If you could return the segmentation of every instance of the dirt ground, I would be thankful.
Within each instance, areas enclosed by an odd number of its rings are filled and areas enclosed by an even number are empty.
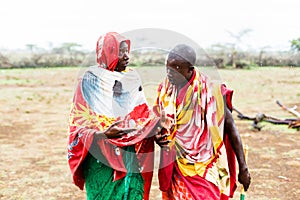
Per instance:
[[[0,199],[62,199],[85,199],[85,193],[73,185],[67,162],[67,136],[68,114],[76,79],[81,70],[80,68],[0,70],[0,109],[1,113],[0,122]],[[244,144],[249,145],[249,154],[248,163],[252,179],[252,183],[246,195],[246,199],[299,199],[300,193],[300,131],[289,129],[284,125],[274,125],[266,123],[260,124],[264,126],[261,131],[254,130],[251,126],[252,122],[239,120],[236,113],[233,113],[238,128]],[[293,116],[276,105],[275,100],[279,100],[286,105],[291,107],[295,105],[300,106],[300,68],[260,68],[240,70],[219,70],[215,71],[219,78],[235,91],[233,99],[234,106],[246,115],[253,116],[260,112],[280,118],[293,118]],[[145,85],[146,96],[151,103],[153,99],[153,85],[164,75],[164,70],[159,68],[138,68],[139,72]],[[151,194],[151,199],[159,199],[160,195],[158,188],[156,175],[155,174]],[[234,197],[234,199],[239,199],[240,184]]]

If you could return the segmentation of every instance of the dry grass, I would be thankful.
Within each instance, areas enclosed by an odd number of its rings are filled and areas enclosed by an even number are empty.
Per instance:
[[[1,152],[0,163],[0,199],[85,199],[85,194],[72,184],[70,172],[68,168],[66,156],[67,140],[67,127],[69,107],[71,102],[76,78],[80,70],[79,68],[53,68],[51,69],[7,70],[0,70],[0,86],[1,90],[0,103],[1,116],[0,121],[0,148]],[[251,129],[251,122],[236,120],[237,125],[244,143],[248,144],[250,148],[249,157],[249,166],[253,181],[247,194],[247,199],[297,199],[300,195],[300,183],[299,179],[300,169],[300,135],[299,131],[289,129],[285,126],[266,124],[260,132]],[[235,91],[233,100],[235,107],[247,115],[253,116],[260,112],[281,118],[292,117],[289,113],[280,109],[275,103],[277,99],[289,106],[300,105],[300,68],[287,68],[258,68],[247,70],[214,70],[213,73]],[[137,68],[145,85],[145,92],[149,101],[153,102],[157,82],[164,76],[164,68]],[[158,199],[159,195],[156,176],[152,188],[152,199]],[[239,199],[239,189],[233,199]]]

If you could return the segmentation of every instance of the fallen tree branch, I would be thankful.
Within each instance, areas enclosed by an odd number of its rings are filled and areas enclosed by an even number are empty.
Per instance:
[[[300,113],[296,111],[297,106],[292,107],[294,108],[289,108],[280,103],[279,100],[276,100],[276,102],[279,106],[285,110],[286,110],[297,117],[298,118],[300,118]]]
[[[299,129],[300,127],[300,119],[298,119],[294,121],[289,124],[289,128],[295,128]]]
[[[238,117],[240,119],[254,120],[255,120],[255,117],[249,117],[244,115],[239,111],[235,108],[233,106],[232,110],[237,112],[238,114],[237,118]]]
[[[232,110],[238,113],[238,118],[244,120],[244,119],[253,121],[253,122],[252,126],[256,129],[260,131],[263,126],[259,126],[258,124],[263,121],[274,124],[279,125],[281,124],[288,125],[289,128],[299,128],[300,126],[300,119],[280,119],[270,116],[268,116],[262,113],[258,113],[255,117],[250,117],[243,114],[235,108]]]

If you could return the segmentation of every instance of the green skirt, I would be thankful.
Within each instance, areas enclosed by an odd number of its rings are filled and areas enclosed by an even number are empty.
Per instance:
[[[140,173],[135,173],[131,171],[132,164],[137,165],[137,160],[131,156],[136,154],[130,153],[123,155],[123,160],[125,164],[128,171],[127,176],[119,180],[113,182],[113,174],[114,170],[106,164],[97,160],[93,155],[89,153],[85,159],[84,168],[85,185],[86,191],[87,200],[142,200],[144,192],[144,182],[142,177]],[[135,149],[131,147],[127,147],[126,152],[131,152]]]

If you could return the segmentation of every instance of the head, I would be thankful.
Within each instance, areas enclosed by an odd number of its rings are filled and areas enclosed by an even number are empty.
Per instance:
[[[115,71],[120,71],[118,72],[125,70],[129,63],[129,49],[128,44],[124,41],[123,40],[120,44],[119,49],[118,61],[117,65],[115,69]]]
[[[129,62],[130,40],[129,40],[125,38],[121,35],[115,32],[109,32],[99,38],[97,42],[96,50],[96,54],[97,62],[99,66],[111,71],[121,71],[125,70]]]
[[[168,78],[171,83],[176,85],[181,86],[185,85],[191,78],[193,73],[194,67],[196,60],[196,54],[195,50],[191,47],[187,45],[183,44],[178,44],[180,45],[175,46],[169,53],[167,57],[167,64],[166,62],[167,74]]]

